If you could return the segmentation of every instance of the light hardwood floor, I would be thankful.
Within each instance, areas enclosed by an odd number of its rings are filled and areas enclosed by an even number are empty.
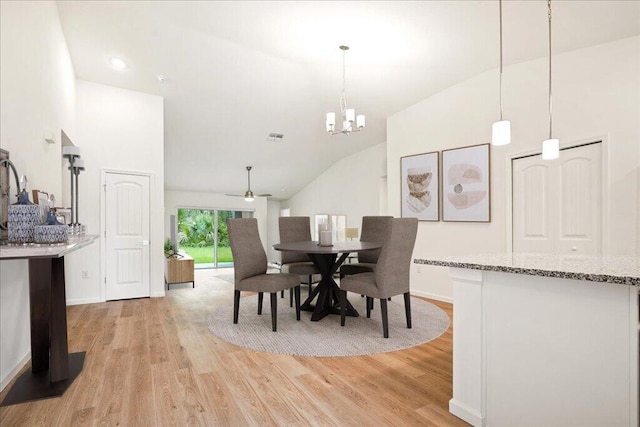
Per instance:
[[[407,350],[368,356],[328,358],[296,357],[256,352],[229,344],[209,334],[206,323],[206,314],[219,305],[233,303],[233,285],[213,276],[210,271],[196,271],[196,289],[189,285],[173,285],[166,298],[131,300],[68,307],[69,346],[71,352],[87,351],[84,370],[63,397],[0,408],[0,426],[40,425],[54,426],[87,425],[161,426],[166,425],[253,425],[404,426],[455,426],[467,424],[448,413],[448,401],[452,394],[452,329],[433,341]],[[452,305],[432,300],[451,317]],[[8,386],[0,396],[4,399]]]

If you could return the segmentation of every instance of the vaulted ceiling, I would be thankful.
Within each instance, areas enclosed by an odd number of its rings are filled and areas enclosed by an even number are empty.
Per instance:
[[[252,165],[252,190],[257,193],[271,193],[277,198],[286,200],[339,159],[386,140],[386,117],[448,87],[499,65],[498,1],[357,1],[349,2],[317,1],[211,1],[148,2],[140,1],[58,1],[58,10],[78,79],[164,96],[165,102],[165,189],[243,193],[246,189],[246,165]],[[640,34],[640,1],[580,1],[558,0],[553,2],[553,53],[559,53]],[[547,1],[505,1],[503,7],[505,65],[545,56],[547,52]],[[346,92],[348,105],[367,118],[366,130],[358,134],[329,136],[324,129],[325,112],[339,112],[339,97],[342,84],[342,55],[338,45],[350,45],[346,58]],[[108,63],[111,56],[125,60],[127,68],[118,71]],[[270,132],[285,134],[277,144],[266,140]],[[498,93],[495,100],[488,100],[488,108],[497,108]],[[166,83],[159,83],[157,75],[166,76]]]

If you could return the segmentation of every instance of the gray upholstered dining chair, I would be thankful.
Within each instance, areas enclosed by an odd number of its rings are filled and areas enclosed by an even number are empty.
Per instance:
[[[294,217],[279,217],[279,234],[281,243],[286,243],[302,241],[311,241],[310,218],[306,216],[296,216]],[[281,252],[281,272],[295,274],[308,277],[309,294],[311,294],[312,288],[312,279],[314,274],[320,274],[318,267],[310,261],[309,257],[304,253],[288,252]],[[292,303],[292,295],[290,295],[290,306]]]
[[[271,298],[272,331],[277,331],[277,293],[282,290],[293,289],[295,294],[296,319],[300,321],[300,277],[295,274],[266,274],[267,268],[267,257],[261,242],[257,225],[257,220],[253,218],[244,218],[240,219],[228,219],[227,227],[234,265],[235,288],[234,295],[234,314],[233,323],[238,324],[239,305],[241,291],[247,291],[258,292],[258,315],[262,314],[263,293],[269,291]]]
[[[392,216],[364,216],[362,219],[362,231],[360,239],[362,241],[384,244],[388,236],[388,227]],[[375,271],[376,264],[382,249],[360,252],[358,255],[358,263],[343,264],[340,269],[340,276],[341,280],[344,276],[366,272],[371,272]]]
[[[404,294],[405,309],[407,328],[411,328],[410,289],[410,263],[416,237],[418,222],[416,218],[395,218],[390,220],[389,234],[386,242],[383,246],[374,272],[366,272],[347,276],[340,281],[341,326],[345,325],[347,291],[358,293],[368,297],[380,299],[384,338],[388,338],[387,298],[400,294]]]

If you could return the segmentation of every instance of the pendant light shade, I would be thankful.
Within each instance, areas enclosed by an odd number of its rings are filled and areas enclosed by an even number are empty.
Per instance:
[[[508,145],[511,141],[511,122],[503,119],[502,87],[503,60],[502,35],[502,0],[500,0],[499,3],[500,51],[500,76],[499,85],[500,89],[499,93],[500,103],[500,120],[492,124],[492,145],[497,146]]]
[[[497,146],[508,145],[511,141],[511,125],[510,121],[504,120],[493,123],[492,128],[492,145]]]
[[[548,139],[544,141],[543,140],[542,157],[543,160],[550,160],[555,159],[559,157],[559,139]]]

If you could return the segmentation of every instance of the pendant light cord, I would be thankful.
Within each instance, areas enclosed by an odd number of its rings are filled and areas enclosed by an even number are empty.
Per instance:
[[[549,139],[552,139],[552,75],[551,42],[551,21],[552,17],[551,10],[551,0],[547,0],[548,10],[548,20],[549,50],[548,76],[549,80]]]
[[[499,0],[499,12],[500,18],[499,16],[500,38],[500,64],[499,87],[500,109],[500,121],[504,120],[503,119],[503,108],[502,89],[502,85],[503,63],[503,38],[502,31],[503,33],[502,22],[502,0]]]

